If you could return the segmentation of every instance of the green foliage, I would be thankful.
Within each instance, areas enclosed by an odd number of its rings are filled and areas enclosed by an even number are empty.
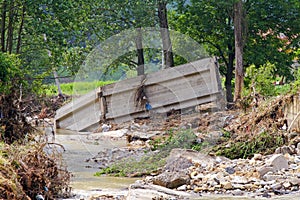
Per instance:
[[[77,94],[78,95],[82,95],[87,93],[98,87],[100,87],[109,84],[114,83],[114,81],[95,81],[93,82],[78,82],[68,83],[64,83],[60,85],[62,90],[64,94],[69,95]],[[46,95],[49,95],[47,96],[57,95],[57,86],[55,85],[45,85]]]
[[[160,139],[157,140],[152,142],[153,146],[153,150],[158,150],[162,151],[167,152],[169,153],[172,149],[177,148],[189,149],[192,148],[195,143],[197,139],[197,137],[192,131],[192,130],[187,129],[189,130],[181,130],[177,133],[173,133],[173,132],[174,131],[170,130],[167,138],[164,138],[164,141],[161,143],[162,140]]]
[[[125,176],[127,175],[123,172],[126,170],[120,170],[118,166],[116,165],[111,165],[113,166],[102,169],[98,172],[95,173],[94,176],[100,176],[104,174],[115,174],[113,175],[117,177],[121,176]]]
[[[19,87],[20,87],[22,83],[24,88],[26,86],[23,84],[27,83],[24,81],[25,75],[24,71],[21,70],[20,65],[21,67],[21,62],[19,58],[16,55],[12,54],[0,53],[0,93],[7,93],[11,92],[12,88]]]
[[[299,48],[299,18],[300,3],[296,0],[288,0],[284,1],[272,0],[269,1],[261,0],[255,1],[243,1],[246,26],[244,28],[244,66],[247,67],[252,65],[261,66],[268,62],[274,64],[276,74],[287,77],[287,79],[291,79],[290,70],[291,61],[294,58],[296,49]],[[170,22],[171,28],[187,34],[198,42],[205,45],[210,55],[218,56],[220,64],[220,68],[221,74],[226,75],[226,85],[227,93],[231,94],[230,87],[232,78],[234,77],[232,73],[234,60],[234,36],[233,13],[233,6],[236,1],[232,0],[228,1],[210,0],[192,0],[185,4],[180,4],[175,12],[170,13]],[[266,93],[273,91],[268,88]],[[281,38],[278,36],[284,36]]]
[[[217,155],[219,155],[227,157],[231,159],[246,158],[252,157],[255,153],[268,154],[270,154],[274,152],[276,148],[280,147],[284,144],[284,140],[282,136],[280,135],[272,135],[266,132],[263,132],[258,135],[254,137],[249,136],[243,139],[243,141],[232,142],[224,144],[214,147],[213,151],[215,151]]]
[[[192,150],[198,151],[202,151],[202,150],[207,148],[211,146],[211,143],[207,141],[202,141],[204,142],[194,144],[192,147]]]
[[[250,89],[256,88],[255,89],[255,91],[262,95],[267,96],[275,96],[276,92],[275,87],[273,83],[276,81],[274,77],[275,71],[275,66],[272,64],[268,63],[266,64],[261,66],[257,68],[255,65],[252,65],[246,69],[245,85]]]
[[[276,77],[276,73],[277,73],[275,65],[268,62],[264,65],[257,67],[253,65],[249,66],[246,70],[246,74],[244,82],[245,82],[245,87],[243,92],[244,96],[248,96],[252,92],[255,90],[255,92],[260,94],[266,97],[270,97],[274,96],[287,94],[291,89],[293,84],[278,85],[274,85],[275,82],[280,82],[282,77]]]
[[[137,160],[133,158],[127,158],[117,162],[109,167],[102,169],[94,174],[96,176],[100,176],[104,174],[112,174],[115,176],[129,176],[133,174],[136,176],[148,175],[149,174],[156,171],[165,165],[165,155],[161,153],[157,154],[147,155],[147,154],[140,159],[141,160]]]
[[[291,83],[291,92],[294,93],[299,92],[300,84],[300,69],[299,67],[296,71],[294,77],[295,75],[295,79],[294,83]]]

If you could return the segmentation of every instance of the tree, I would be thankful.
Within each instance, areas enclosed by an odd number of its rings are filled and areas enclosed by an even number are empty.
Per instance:
[[[158,4],[158,15],[160,28],[161,34],[162,43],[163,47],[163,58],[164,62],[163,62],[166,67],[166,68],[173,67],[174,65],[174,61],[172,49],[172,45],[170,37],[167,15],[167,1],[163,0],[159,0],[157,4]]]
[[[242,90],[244,79],[243,58],[243,48],[244,44],[243,33],[244,19],[243,8],[243,4],[242,0],[238,0],[234,5],[234,26],[235,46],[235,59],[236,63],[235,68],[235,85],[234,100],[235,102],[241,98]]]
[[[119,0],[115,1],[107,1],[96,2],[89,5],[87,10],[89,10],[91,18],[86,20],[86,32],[92,35],[96,36],[98,41],[103,41],[107,39],[113,35],[117,34],[127,29],[136,29],[136,36],[135,40],[136,50],[135,52],[129,52],[125,55],[118,58],[110,67],[116,69],[121,65],[126,65],[132,68],[136,69],[138,75],[144,74],[145,51],[142,44],[143,38],[142,31],[141,27],[148,27],[153,25],[155,14],[154,3],[150,0],[143,1],[141,0],[136,1],[136,0],[123,1]]]
[[[172,13],[170,23],[172,28],[179,31],[187,34],[198,42],[205,45],[209,54],[218,56],[221,67],[220,71],[222,75],[225,75],[226,98],[228,102],[233,102],[232,88],[232,84],[234,64],[234,40],[233,17],[233,5],[231,1],[205,0],[191,0],[191,2],[181,7],[177,11]]]
[[[258,67],[268,62],[275,65],[275,73],[289,75],[289,67],[291,63],[293,55],[293,49],[299,46],[299,12],[299,2],[295,0],[280,1],[276,0],[265,1],[263,0],[248,0],[239,2],[235,0],[226,1],[210,0],[192,0],[185,3],[176,13],[172,13],[171,18],[172,28],[188,34],[198,42],[207,45],[208,52],[212,55],[218,56],[221,66],[221,72],[225,77],[225,84],[227,101],[233,101],[232,90],[232,84],[235,54],[235,42],[234,31],[236,28],[234,25],[234,7],[238,5],[243,7],[244,18],[246,26],[242,26],[244,33],[241,37],[245,44],[239,44],[244,50],[238,52],[243,54],[243,59],[238,59],[239,64],[243,60],[243,68],[247,67],[253,64]],[[243,74],[239,67],[236,75],[240,75],[237,86],[239,86],[243,83],[241,74]],[[287,40],[283,40],[279,38],[280,34],[286,36]]]

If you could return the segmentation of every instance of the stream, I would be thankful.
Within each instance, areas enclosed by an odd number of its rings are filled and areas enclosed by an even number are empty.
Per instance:
[[[55,142],[63,145],[66,151],[63,154],[63,158],[66,164],[68,169],[73,175],[71,182],[72,191],[76,196],[72,199],[88,199],[91,195],[98,194],[115,194],[126,195],[128,186],[133,183],[139,179],[133,178],[119,177],[103,176],[97,177],[93,174],[98,171],[97,165],[91,166],[86,162],[85,163],[86,159],[91,158],[95,155],[100,151],[106,149],[110,149],[114,147],[122,147],[126,146],[126,140],[113,140],[108,138],[104,140],[99,140],[96,142],[87,139],[89,134],[90,133],[78,133],[73,131],[63,130],[57,130]]]

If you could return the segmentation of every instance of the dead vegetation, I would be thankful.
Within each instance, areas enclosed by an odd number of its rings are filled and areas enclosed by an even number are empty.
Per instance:
[[[219,155],[223,155],[230,158],[245,158],[252,157],[255,153],[268,154],[274,153],[275,149],[285,144],[289,144],[291,139],[290,135],[287,131],[287,120],[285,119],[284,110],[293,100],[295,94],[290,94],[283,96],[279,96],[275,98],[266,100],[256,97],[256,104],[252,106],[248,99],[244,99],[244,102],[241,102],[241,105],[248,105],[244,111],[243,111],[224,127],[224,133],[227,137],[223,143],[214,148],[214,152]]]
[[[39,145],[41,144],[33,143],[32,144],[20,147],[21,146],[2,144],[0,150],[1,154],[0,159],[0,199],[35,199],[37,195],[41,195],[46,199],[55,199],[64,195],[67,195],[69,191],[68,185],[70,180],[70,174],[62,163],[61,157],[56,154],[47,154],[43,151],[46,144]]]
[[[35,118],[38,120],[53,117],[56,109],[64,103],[65,99],[58,97],[41,99],[33,95],[25,97],[21,95],[18,91],[12,91],[8,94],[1,94],[0,99],[0,199],[36,199],[36,195],[41,195],[45,199],[54,199],[68,194],[69,190],[68,186],[70,179],[70,174],[66,169],[59,154],[53,150],[50,154],[45,154],[44,147],[49,144],[35,141],[35,135],[37,131],[28,121],[28,117]]]
[[[33,132],[33,128],[32,127],[26,120],[25,114],[24,113],[26,109],[26,108],[22,107],[22,103],[20,99],[17,97],[17,93],[13,92],[10,92],[12,93],[6,95],[4,94],[0,96],[0,116],[1,114],[0,123],[1,127],[0,131],[1,135],[0,137],[0,141],[4,141],[6,143],[10,144],[21,139],[25,138],[26,135],[28,135]]]

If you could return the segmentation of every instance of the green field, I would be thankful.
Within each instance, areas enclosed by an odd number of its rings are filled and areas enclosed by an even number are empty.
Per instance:
[[[92,90],[97,88],[98,87],[113,83],[116,81],[94,81],[92,82],[81,82],[65,83],[61,84],[61,87],[63,94],[70,95],[74,95],[72,94],[78,95],[82,95],[87,93]],[[50,85],[45,85],[46,96],[47,95],[51,96],[53,95],[58,95],[57,86],[53,84]]]

